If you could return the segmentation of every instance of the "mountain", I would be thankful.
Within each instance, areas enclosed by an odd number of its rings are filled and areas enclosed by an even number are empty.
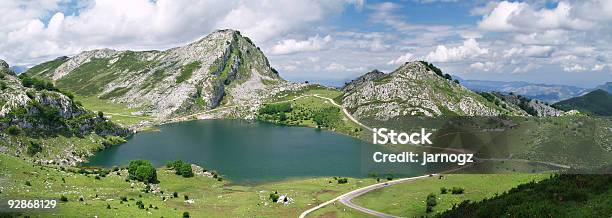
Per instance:
[[[612,82],[605,82],[607,83],[597,86],[594,90],[600,89],[605,91],[611,94],[612,94]]]
[[[493,92],[511,93],[524,96],[532,99],[536,99],[551,103],[577,96],[585,93],[586,89],[574,86],[560,85],[538,84],[519,81],[508,82],[479,80],[460,80],[461,84],[471,90],[479,92]]]
[[[513,108],[498,106],[483,97],[452,81],[449,75],[443,75],[439,69],[426,62],[418,61],[414,62],[408,62],[391,73],[385,75],[378,72],[371,72],[343,86],[343,94],[340,100],[343,106],[356,116],[361,118],[366,117],[373,117],[379,120],[385,120],[399,116],[414,115],[434,116],[445,115],[490,116],[503,114],[518,115],[527,115],[523,110]]]
[[[25,74],[35,77],[41,77],[52,80],[59,88],[73,92],[79,96],[94,97],[125,105],[161,120],[195,113],[225,106],[232,106],[226,116],[233,116],[245,118],[253,117],[257,109],[264,99],[281,91],[300,86],[281,79],[275,69],[271,68],[267,59],[259,48],[247,37],[234,30],[218,30],[197,41],[184,46],[161,51],[119,51],[108,49],[103,49],[83,52],[73,57],[62,57],[30,68]]]
[[[556,103],[552,106],[565,110],[570,110],[574,109],[588,114],[604,116],[612,116],[612,94],[600,89],[598,89],[581,96],[572,98],[562,101]]]
[[[83,135],[92,132],[102,135],[123,135],[127,134],[127,130],[120,128],[99,115],[87,110],[75,102],[68,96],[62,93],[50,83],[45,81],[21,76],[18,78],[8,69],[8,65],[3,61],[0,60],[0,109],[0,130],[10,129],[19,131],[23,131],[28,135],[37,136],[46,135]]]
[[[488,95],[494,96],[494,98],[497,98],[511,106],[523,110],[533,116],[543,117],[544,116],[560,116],[564,114],[564,111],[555,108],[551,106],[547,103],[536,99],[531,99],[527,97],[519,95],[509,94],[505,94],[498,92],[494,92],[490,93],[479,93],[488,99],[492,98]]]

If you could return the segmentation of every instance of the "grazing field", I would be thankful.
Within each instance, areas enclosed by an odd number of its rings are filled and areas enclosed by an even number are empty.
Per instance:
[[[293,217],[298,216],[301,212],[321,202],[326,201],[351,190],[375,183],[374,179],[357,179],[349,178],[347,184],[339,184],[332,178],[306,178],[249,186],[236,185],[226,180],[222,181],[204,176],[184,178],[165,168],[157,169],[159,184],[150,186],[152,191],[159,187],[160,192],[147,191],[144,183],[131,180],[127,181],[127,169],[113,169],[109,174],[84,174],[36,165],[8,155],[0,154],[0,199],[15,198],[47,198],[59,199],[64,195],[68,201],[60,203],[57,210],[49,211],[47,215],[27,212],[23,215],[46,216],[52,214],[62,217],[152,217],[180,217],[186,211],[193,217],[227,217],[260,216]],[[276,191],[280,195],[288,195],[291,200],[289,204],[273,203],[268,196]],[[141,210],[136,203],[140,201],[145,206]],[[172,196],[177,191],[177,197]]]
[[[115,122],[124,126],[131,126],[136,125],[142,122],[153,122],[155,119],[152,117],[146,115],[136,114],[134,113],[141,110],[138,108],[129,108],[122,104],[112,102],[108,100],[101,99],[95,96],[90,96],[86,97],[80,96],[75,96],[75,99],[83,104],[83,106],[90,110],[97,111],[101,111],[114,122]]]
[[[535,181],[539,181],[549,177],[549,174],[446,174],[441,177],[437,176],[396,185],[373,191],[353,199],[353,202],[361,206],[384,213],[406,217],[415,217],[426,216],[426,199],[429,194],[433,193],[436,198],[437,205],[433,207],[433,211],[428,214],[435,214],[452,208],[454,204],[458,204],[465,200],[477,201],[500,194],[520,184]],[[464,190],[463,194],[452,194],[450,189],[454,187],[463,188]],[[449,189],[446,194],[441,194],[441,188]]]

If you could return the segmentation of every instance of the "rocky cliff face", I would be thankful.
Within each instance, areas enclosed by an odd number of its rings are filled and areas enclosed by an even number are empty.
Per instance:
[[[511,108],[499,107],[475,93],[456,83],[444,78],[436,73],[426,64],[422,62],[409,62],[389,74],[373,73],[366,75],[344,87],[344,93],[342,97],[342,104],[357,117],[370,117],[380,120],[385,120],[399,116],[425,116],[456,115],[479,116],[493,116],[503,114],[518,115],[522,112]]]
[[[68,59],[54,60],[55,64],[49,63],[40,64],[49,66],[28,71],[27,74],[49,78],[59,87],[83,96],[94,96],[139,109],[162,120],[225,106],[233,106],[233,115],[248,118],[252,116],[264,99],[280,91],[293,88],[295,84],[285,81],[270,67],[267,59],[257,46],[253,44],[250,39],[233,30],[219,30],[191,44],[163,51],[119,51],[104,49],[84,52]]]
[[[516,107],[521,109],[525,111],[529,115],[542,117],[543,116],[560,116],[564,114],[564,111],[552,107],[546,103],[539,100],[534,99],[530,99],[526,97],[518,95],[510,94],[506,95],[501,93],[492,93],[496,96],[500,98],[505,102],[512,106],[512,107]]]
[[[77,104],[69,97],[57,91],[52,85],[44,86],[39,83],[30,84],[30,87],[25,87],[20,79],[9,72],[8,66],[4,61],[0,61],[0,131],[11,127],[23,130],[30,135],[54,135],[58,134],[69,135],[74,134],[79,135],[83,135],[91,132],[95,132],[100,135],[127,135],[128,131],[119,127],[94,113],[85,109]]]

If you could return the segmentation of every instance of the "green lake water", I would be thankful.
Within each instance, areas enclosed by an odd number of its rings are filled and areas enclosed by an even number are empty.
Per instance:
[[[430,164],[426,167],[415,164],[398,163],[394,164],[381,164],[372,162],[372,154],[376,151],[385,151],[386,149],[345,135],[303,127],[290,127],[255,121],[233,120],[199,120],[161,125],[158,131],[136,133],[127,143],[111,147],[96,153],[86,165],[110,167],[127,165],[131,159],[147,159],[157,166],[163,166],[167,161],[179,159],[202,166],[206,169],[218,171],[225,178],[237,183],[256,183],[295,178],[330,176],[366,177],[373,173],[381,175],[391,173],[396,177],[421,175],[438,170],[442,166]]]

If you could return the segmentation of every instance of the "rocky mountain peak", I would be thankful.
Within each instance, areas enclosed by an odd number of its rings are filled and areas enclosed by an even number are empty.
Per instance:
[[[9,67],[8,63],[5,61],[1,59],[0,60],[0,70],[8,69]]]
[[[123,104],[131,108],[139,108],[141,113],[148,114],[162,120],[212,109],[225,105],[239,105],[244,107],[236,110],[247,111],[252,114],[263,99],[293,85],[281,78],[271,66],[262,51],[247,37],[235,30],[226,29],[216,31],[192,43],[162,51],[118,51],[110,49],[102,49],[84,52],[67,59],[58,59],[38,65],[27,73],[34,76],[51,78],[59,87],[83,96],[93,96],[116,103]]]

